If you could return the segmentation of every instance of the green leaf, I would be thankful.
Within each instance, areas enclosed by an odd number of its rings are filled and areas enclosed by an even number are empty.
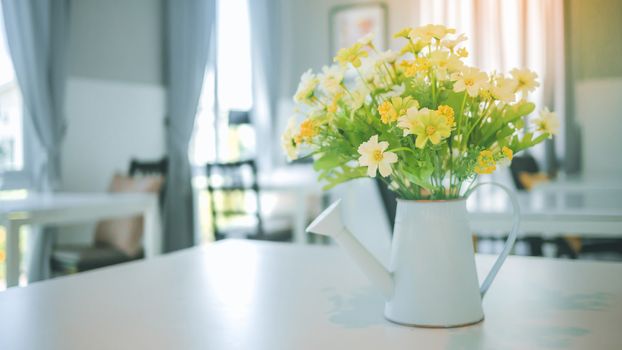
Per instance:
[[[315,171],[322,170],[328,170],[335,167],[339,166],[342,162],[338,153],[334,152],[325,153],[319,158],[314,161],[313,167]]]

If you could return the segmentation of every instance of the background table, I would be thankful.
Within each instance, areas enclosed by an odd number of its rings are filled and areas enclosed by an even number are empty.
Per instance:
[[[129,217],[142,214],[144,219],[144,229],[145,255],[147,259],[161,253],[161,230],[158,200],[156,194],[140,193],[61,193],[39,194],[30,193],[27,197],[15,199],[0,199],[0,224],[4,225],[7,233],[6,248],[6,271],[7,287],[18,286],[19,272],[19,231],[21,226],[28,225],[60,225],[72,223],[78,223],[118,217]]]
[[[615,237],[622,238],[622,188],[592,187],[553,186],[537,188],[529,192],[518,193],[517,195],[521,209],[521,221],[520,230],[521,234],[538,234],[545,237],[566,234],[585,237]],[[492,187],[483,187],[469,197],[468,205],[471,229],[477,232],[497,232],[507,234],[511,227],[512,209],[507,195],[500,190]]]
[[[139,261],[34,284],[0,293],[0,349],[153,349],[258,349],[384,349],[620,349],[622,342],[622,265],[611,263],[593,263],[517,257],[509,257],[483,302],[486,319],[478,325],[448,330],[413,328],[393,324],[383,318],[383,300],[338,248],[244,241],[223,241],[210,246],[195,248],[145,261]],[[479,275],[483,276],[493,261],[493,256],[477,256]]]

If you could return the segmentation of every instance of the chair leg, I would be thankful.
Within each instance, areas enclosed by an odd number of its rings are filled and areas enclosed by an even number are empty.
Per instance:
[[[528,244],[531,256],[536,256],[541,257],[543,256],[543,252],[542,248],[543,244],[543,239],[540,237],[538,237],[529,236],[524,238],[524,241]]]

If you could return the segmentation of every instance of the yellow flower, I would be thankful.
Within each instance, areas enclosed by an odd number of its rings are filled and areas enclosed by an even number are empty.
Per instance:
[[[459,57],[464,58],[468,57],[469,54],[466,48],[461,48],[456,51],[458,52],[456,52]]]
[[[534,91],[540,84],[536,81],[537,77],[536,73],[527,69],[515,69],[510,72],[516,81],[516,91],[520,91],[525,94],[529,92]]]
[[[290,161],[296,159],[298,150],[297,144],[295,141],[295,137],[296,121],[294,117],[291,117],[288,122],[287,126],[281,137],[282,142],[282,146],[287,156]]]
[[[419,106],[418,101],[414,100],[408,96],[404,98],[398,97],[400,96],[395,96],[383,102],[378,108],[378,110],[381,116],[381,119],[384,124],[388,124],[395,121],[400,117],[406,114],[407,110],[412,107],[418,108]]]
[[[406,27],[401,30],[393,35],[393,38],[403,38],[408,39],[413,29],[414,28],[408,27]]]
[[[474,168],[474,171],[478,174],[490,174],[496,170],[496,165],[493,154],[490,150],[485,150],[480,152],[477,159],[477,163]]]
[[[403,69],[405,77],[410,77],[414,76],[419,72],[423,73],[427,73],[428,70],[431,66],[430,60],[425,57],[418,57],[413,61],[404,60],[399,64]]]
[[[488,77],[486,73],[479,70],[479,69],[470,67],[466,67],[459,73],[453,73],[452,78],[455,82],[453,88],[454,92],[461,92],[466,90],[469,96],[474,97],[478,96],[480,89],[484,89],[488,87]]]
[[[317,128],[314,121],[310,118],[307,118],[300,123],[300,132],[297,137],[299,137],[302,141],[311,139],[311,138],[317,134]],[[299,143],[301,142],[296,142]]]
[[[335,62],[339,62],[340,65],[344,66],[350,63],[356,68],[360,67],[362,63],[361,60],[362,57],[367,57],[368,55],[367,51],[363,50],[362,44],[357,42],[348,48],[344,48],[340,49],[334,59]]]
[[[449,28],[443,25],[436,25],[430,24],[413,29],[410,37],[417,37],[430,42],[432,38],[439,40],[443,39],[447,34],[452,34],[456,32],[456,30],[452,28]]]
[[[502,152],[505,157],[506,158],[511,161],[513,158],[513,151],[509,148],[505,146],[503,147],[502,148]]]
[[[358,153],[361,155],[358,160],[359,165],[368,167],[367,172],[368,176],[375,177],[378,169],[381,176],[386,177],[392,174],[391,164],[396,163],[398,159],[397,155],[392,152],[386,151],[389,145],[387,141],[378,142],[378,135],[374,135],[368,141],[361,144],[358,148]]]
[[[414,43],[410,41],[400,50],[399,55],[403,55],[407,53],[412,53],[416,55],[425,47],[430,43],[425,42],[421,40],[418,40]]]
[[[332,101],[326,108],[327,112],[331,113],[335,113],[337,111],[338,107],[338,103],[343,96],[343,92],[338,92],[338,93],[334,95]]]
[[[539,117],[534,120],[537,130],[546,133],[550,134],[550,136],[557,134],[560,124],[560,123],[555,113],[548,110],[548,108],[544,108],[540,113]]]
[[[404,130],[404,136],[411,134],[417,135],[415,146],[418,148],[424,148],[428,140],[433,144],[439,144],[441,140],[449,137],[451,132],[450,127],[447,123],[447,119],[442,115],[436,111],[430,110],[426,108],[419,110],[415,108],[410,108],[405,116],[399,119],[398,126]]]
[[[294,101],[298,103],[304,102],[307,103],[311,103],[314,95],[315,89],[319,82],[318,78],[312,73],[311,68],[302,75],[297,91],[294,96]]]
[[[437,110],[440,114],[444,116],[449,127],[453,127],[454,125],[454,110],[450,106],[444,105],[440,105]]]
[[[398,119],[397,118],[397,113],[393,107],[390,101],[386,100],[388,101],[384,101],[378,108],[378,111],[381,117],[381,119],[384,124],[388,124],[390,121]]]

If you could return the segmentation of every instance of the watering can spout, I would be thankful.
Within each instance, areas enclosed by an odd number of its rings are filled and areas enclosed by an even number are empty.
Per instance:
[[[380,290],[388,301],[393,295],[394,283],[391,275],[385,268],[351,233],[345,226],[342,219],[340,208],[340,204],[341,200],[337,200],[326,209],[307,227],[306,231],[313,233],[332,237],[348,254],[355,262],[372,283]]]

